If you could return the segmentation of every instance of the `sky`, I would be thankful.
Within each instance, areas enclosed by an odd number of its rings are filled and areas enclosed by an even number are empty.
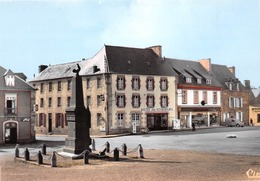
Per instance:
[[[196,61],[206,58],[210,58],[213,64],[225,65],[229,67],[236,66],[236,76],[243,84],[245,80],[250,80],[253,87],[260,87],[260,0],[33,0],[0,0],[0,66],[15,72],[23,72],[29,80],[38,74],[38,65],[51,65],[70,62],[92,57],[105,45],[124,46],[128,47],[145,48],[156,45],[162,45],[162,53],[163,57]]]

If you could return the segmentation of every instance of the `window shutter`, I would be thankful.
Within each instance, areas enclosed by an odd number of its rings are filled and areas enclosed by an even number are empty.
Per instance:
[[[132,76],[131,85],[132,85],[132,89],[134,89],[134,78]]]
[[[155,97],[153,95],[153,108],[155,104]]]
[[[125,94],[123,97],[123,104],[125,108],[126,105]]]
[[[140,107],[140,95],[138,95],[138,107]]]
[[[166,107],[168,107],[168,96],[166,96]]]
[[[160,99],[160,103],[161,107],[163,107],[162,102],[163,96],[161,96]]]
[[[60,113],[61,117],[61,125],[63,129],[64,127],[64,122],[63,115],[64,114]]]
[[[66,117],[66,112],[64,116],[65,120],[64,118],[65,122],[65,126],[68,126],[67,118]]]
[[[117,76],[116,84],[118,90],[119,88],[119,78]]]
[[[123,89],[125,89],[126,85],[125,81],[126,82],[125,78],[123,78],[123,79]]]
[[[153,78],[152,81],[153,86],[152,90],[154,90],[155,84],[155,82]]]
[[[166,90],[168,90],[168,79],[166,79]],[[168,99],[167,98],[167,100],[168,100]]]
[[[163,90],[162,87],[162,79],[160,79],[160,89]]]
[[[146,96],[146,104],[148,108],[148,96]]]
[[[134,95],[132,95],[132,107],[134,107]]]
[[[116,101],[117,108],[119,105],[119,96],[117,96]]]
[[[140,88],[140,78],[138,78],[138,91]]]
[[[148,91],[148,77],[146,80],[146,88]]]
[[[43,113],[43,120],[44,118],[43,122],[45,128],[46,126],[46,115],[47,114]]]

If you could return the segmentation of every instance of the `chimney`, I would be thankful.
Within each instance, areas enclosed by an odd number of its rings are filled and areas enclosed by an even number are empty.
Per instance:
[[[235,67],[233,66],[231,67],[229,67],[230,72],[235,76]]]
[[[244,84],[247,89],[251,89],[250,80],[246,80],[245,79]]]
[[[211,67],[211,59],[209,58],[207,59],[205,59],[199,60],[199,62],[210,74],[212,70]]]
[[[160,57],[162,57],[162,46],[158,45],[156,46],[148,47],[148,49],[152,49],[154,52],[155,53]]]
[[[47,65],[40,65],[38,70],[39,72],[40,73],[48,67]]]

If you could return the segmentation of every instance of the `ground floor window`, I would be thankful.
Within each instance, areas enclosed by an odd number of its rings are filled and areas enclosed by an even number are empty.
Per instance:
[[[133,113],[132,116],[132,123],[136,123],[136,126],[140,126],[140,114],[138,113]]]
[[[121,127],[123,127],[124,119],[124,114],[122,113],[118,113],[117,118],[118,122],[118,126]]]

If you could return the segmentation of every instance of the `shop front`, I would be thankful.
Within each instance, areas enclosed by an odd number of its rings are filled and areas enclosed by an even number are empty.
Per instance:
[[[178,109],[181,111],[179,113],[182,127],[192,128],[191,127],[193,122],[197,127],[203,126],[207,126],[207,127],[215,125],[220,125],[220,114],[221,116],[220,109],[221,111],[220,107],[209,107],[207,108],[182,108]]]

